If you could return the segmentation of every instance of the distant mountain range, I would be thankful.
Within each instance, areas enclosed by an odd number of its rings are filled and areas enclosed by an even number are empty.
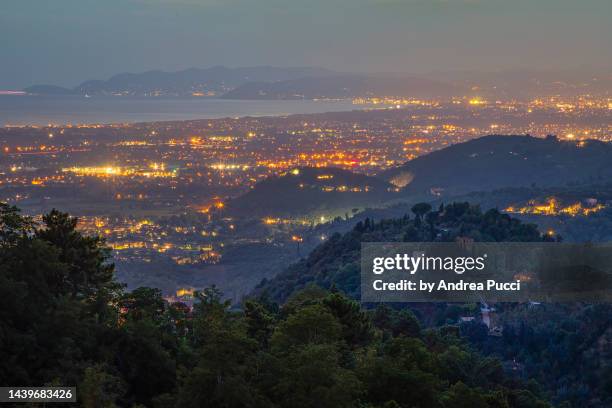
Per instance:
[[[313,99],[328,98],[335,99],[387,95],[408,95],[418,97],[444,97],[460,94],[464,88],[431,79],[391,75],[389,77],[340,73],[317,67],[289,68],[264,67],[232,68],[219,66],[205,69],[194,68],[175,72],[151,71],[140,73],[125,73],[116,75],[107,80],[88,80],[73,88],[65,88],[52,85],[35,85],[23,90],[27,93],[45,95],[121,95],[144,96],[197,96],[220,97],[228,99]]]
[[[337,74],[326,69],[306,67],[300,68],[255,67],[231,68],[219,66],[203,69],[194,68],[173,72],[166,72],[157,70],[140,73],[124,73],[116,75],[107,80],[90,80],[82,83],[73,88],[64,88],[51,85],[36,85],[23,90],[29,93],[36,94],[115,95],[136,95],[140,96],[171,95],[185,96],[189,95],[220,96],[235,88],[250,82],[284,81],[307,77],[322,77]]]
[[[322,68],[312,67],[281,68],[267,66],[234,68],[216,66],[204,69],[194,68],[173,72],[154,70],[141,73],[124,73],[116,75],[107,80],[88,80],[70,89],[51,85],[35,85],[23,90],[32,94],[167,96],[197,96],[220,97],[231,99],[308,99],[329,98],[333,99],[375,96],[389,96],[431,98],[472,95],[507,98],[530,98],[545,95],[575,95],[579,94],[608,95],[612,88],[612,73],[608,71],[540,71],[518,70],[491,72],[460,72],[454,71],[412,75],[394,73],[360,74],[338,72]]]

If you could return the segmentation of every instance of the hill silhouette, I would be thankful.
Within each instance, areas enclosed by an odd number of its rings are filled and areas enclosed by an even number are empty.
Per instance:
[[[413,77],[385,77],[366,75],[343,74],[327,76],[307,77],[275,82],[250,82],[240,86],[224,95],[223,97],[229,99],[316,99],[327,98],[336,99],[362,97],[370,95],[409,95],[413,97],[446,97],[455,95],[460,93],[461,87],[447,83],[430,79]]]
[[[264,66],[258,67],[230,68],[222,66],[215,66],[206,69],[194,68],[172,72],[155,70],[139,73],[123,73],[115,75],[107,80],[88,80],[71,89],[63,89],[62,93],[86,94],[90,95],[103,94],[151,95],[159,92],[170,95],[190,95],[195,92],[213,92],[217,95],[221,95],[234,88],[248,82],[257,81],[281,81],[311,76],[321,76],[330,75],[334,72],[321,68],[300,67],[292,68],[281,68]],[[51,93],[57,93],[58,88],[50,85],[36,85],[25,89],[26,92],[42,94]]]
[[[404,194],[434,193],[445,197],[475,191],[483,191],[509,187],[536,186],[555,186],[599,182],[612,178],[612,146],[604,142],[593,140],[579,141],[563,141],[553,136],[541,138],[513,135],[491,135],[448,147],[410,161],[401,166],[382,173],[380,177],[401,186]]]
[[[429,211],[425,217],[411,217],[407,214],[400,218],[375,221],[368,219],[359,223],[350,231],[344,234],[335,233],[329,240],[315,248],[305,259],[291,266],[273,279],[262,281],[255,291],[256,294],[264,294],[272,300],[283,303],[295,291],[313,284],[328,289],[333,287],[356,299],[360,298],[360,251],[362,242],[425,242],[429,241],[452,242],[459,236],[485,242],[535,242],[552,239],[550,236],[542,235],[534,224],[526,224],[517,219],[493,209],[484,212],[477,206],[465,202],[448,204],[434,211]]]
[[[228,203],[228,212],[236,214],[272,216],[290,215],[294,216],[319,215],[336,216],[357,208],[381,204],[395,195],[393,187],[385,181],[372,177],[337,168],[315,168],[301,167],[285,173],[279,176],[272,176],[254,186],[252,190]]]

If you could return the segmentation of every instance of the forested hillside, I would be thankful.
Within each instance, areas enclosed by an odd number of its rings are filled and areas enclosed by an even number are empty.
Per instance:
[[[432,188],[438,194],[445,197],[477,191],[485,191],[509,187],[527,187],[531,186],[544,187],[599,183],[612,179],[612,168],[608,165],[612,159],[612,145],[598,140],[568,141],[551,136],[543,139],[529,136],[513,135],[490,135],[462,143],[456,144],[409,161],[403,165],[383,172],[380,176],[397,184],[405,185],[403,193],[412,195],[420,193],[430,194]]]
[[[313,284],[326,288],[336,287],[355,299],[359,299],[360,285],[360,246],[362,242],[418,242],[425,241],[452,242],[458,237],[468,237],[477,241],[490,242],[505,242],[509,241],[532,242],[557,239],[554,237],[541,234],[535,225],[524,223],[494,209],[489,210],[483,213],[479,207],[464,203],[454,203],[441,207],[434,211],[429,204],[419,203],[412,208],[413,216],[406,215],[402,218],[374,222],[369,219],[358,223],[353,230],[343,235],[339,234],[332,235],[329,240],[315,249],[309,256],[269,281],[263,281],[256,289],[256,293],[264,293],[275,301],[282,302],[297,289]]]
[[[612,307],[608,304],[500,304],[496,305],[503,336],[492,336],[479,318],[479,306],[471,304],[441,304],[395,305],[399,310],[413,310],[424,326],[437,328],[449,325],[458,326],[462,337],[485,355],[499,359],[509,373],[521,380],[535,379],[549,400],[562,407],[609,407],[612,401]],[[494,209],[482,212],[479,207],[464,203],[453,203],[434,210],[429,204],[422,203],[412,207],[413,214],[400,218],[374,222],[369,219],[359,223],[348,233],[335,235],[314,250],[309,256],[269,281],[263,281],[256,290],[256,294],[281,303],[297,290],[314,285],[319,287],[342,291],[352,298],[358,299],[360,295],[360,242],[429,241],[453,241],[460,236],[486,242],[506,242],[511,241],[530,242],[558,240],[562,237],[540,233],[534,224],[526,224]],[[475,320],[458,323],[461,316],[474,317]]]
[[[232,311],[215,287],[198,292],[193,310],[181,303],[167,304],[158,289],[142,288],[126,293],[113,279],[113,268],[101,239],[83,236],[75,230],[76,219],[54,210],[38,225],[19,214],[17,208],[0,205],[0,381],[4,384],[77,386],[79,404],[84,407],[332,407],[548,407],[536,383],[509,378],[496,358],[486,358],[469,348],[453,327],[424,328],[409,310],[396,311],[385,307],[365,311],[354,301],[341,294],[313,288],[295,294],[280,307],[263,299],[245,302],[242,311]]]
[[[297,217],[316,214],[325,214],[330,218],[350,212],[355,209],[371,206],[378,206],[395,197],[392,185],[380,179],[342,169],[330,167],[312,168],[304,167],[295,169],[280,176],[271,176],[255,185],[253,189],[229,202],[228,210],[231,214],[269,216],[289,215]]]

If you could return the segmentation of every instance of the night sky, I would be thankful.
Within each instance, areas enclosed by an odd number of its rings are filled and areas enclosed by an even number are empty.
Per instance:
[[[422,73],[433,71],[467,70],[486,71],[505,69],[609,69],[612,65],[612,0],[311,0],[307,1],[271,0],[0,0],[0,89],[19,88],[39,83],[73,86],[86,79],[98,78],[103,79],[120,72],[138,72],[152,69],[177,70],[191,67],[272,65],[277,66],[318,66],[344,71]]]

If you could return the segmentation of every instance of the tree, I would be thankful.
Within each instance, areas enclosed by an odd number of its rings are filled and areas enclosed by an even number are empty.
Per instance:
[[[490,407],[485,397],[482,392],[479,392],[470,388],[461,382],[457,382],[441,397],[442,406],[450,408],[486,408]]]
[[[80,234],[76,229],[77,219],[54,209],[42,218],[45,227],[36,231],[36,236],[59,250],[59,260],[68,266],[67,276],[61,278],[65,284],[65,292],[75,298],[92,299],[97,292],[102,289],[115,290],[117,286],[113,279],[114,265],[108,262],[110,257],[109,249],[105,247],[103,239],[96,237],[87,237]]]
[[[7,248],[16,244],[19,239],[27,238],[28,234],[34,229],[34,223],[29,217],[25,217],[20,214],[20,210],[16,207],[0,202],[0,244],[3,248]]]
[[[354,407],[358,398],[362,393],[363,387],[354,372],[340,366],[340,356],[336,348],[330,344],[315,344],[311,343],[304,345],[281,357],[280,365],[281,369],[277,375],[278,381],[272,390],[273,399],[283,408],[333,408]]]
[[[328,308],[342,326],[342,336],[346,343],[352,347],[362,346],[368,343],[374,335],[371,321],[368,315],[362,311],[360,305],[356,301],[349,299],[345,296],[339,293],[333,293],[323,300],[323,304]]]
[[[120,378],[108,372],[108,368],[101,364],[99,364],[86,368],[84,371],[83,380],[77,389],[79,395],[78,399],[82,407],[87,408],[109,408],[116,407],[118,400],[125,394],[125,386]]]
[[[259,303],[252,301],[246,301],[244,307],[244,314],[247,327],[247,334],[258,342],[263,348],[267,348],[270,337],[272,333],[275,320],[274,316],[265,309],[264,306]]]
[[[431,211],[432,207],[429,203],[418,203],[413,206],[411,210],[419,220],[422,220],[424,215]]]
[[[333,343],[340,340],[342,329],[341,325],[327,308],[319,304],[305,306],[289,316],[279,324],[272,337],[271,342],[272,349],[280,351],[306,344],[320,344]]]
[[[121,298],[119,303],[125,318],[135,320],[150,319],[155,322],[159,323],[166,309],[166,303],[162,297],[161,290],[155,288],[139,287],[131,292],[124,294]]]

